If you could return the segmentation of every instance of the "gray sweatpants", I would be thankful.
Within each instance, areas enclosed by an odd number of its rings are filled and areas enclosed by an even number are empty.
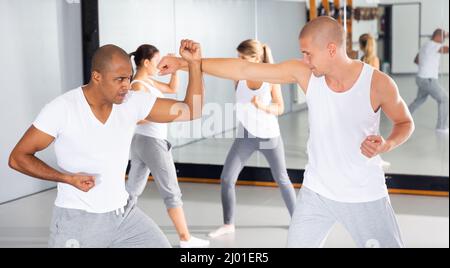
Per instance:
[[[62,208],[55,206],[53,211],[53,215],[50,228],[50,232],[49,247],[54,248],[72,247],[91,248],[103,248],[107,247],[116,248],[169,248],[171,246],[166,237],[157,225],[135,205],[134,201],[130,199],[126,207],[120,210],[107,213],[90,213],[82,210]]]
[[[301,189],[299,194],[295,212],[292,218],[288,234],[288,247],[293,248],[299,248],[322,247],[333,226],[338,222],[342,224],[348,231],[356,243],[357,247],[376,247],[391,248],[404,247],[398,225],[388,197],[383,198],[372,202],[360,203],[344,203],[331,200],[325,198],[304,186]]]
[[[409,105],[409,109],[412,115],[427,99],[429,95],[438,102],[438,119],[436,127],[438,129],[444,129],[448,127],[447,123],[449,112],[449,99],[448,95],[444,89],[440,85],[438,79],[428,79],[416,77],[416,83],[418,86],[418,93],[416,99]]]
[[[224,224],[234,224],[234,216],[236,201],[235,185],[238,179],[239,174],[242,170],[246,162],[254,152],[259,151],[265,156],[270,166],[272,175],[279,186],[285,203],[291,216],[294,212],[296,197],[295,191],[287,173],[284,149],[283,141],[281,137],[269,139],[264,139],[255,137],[250,134],[244,128],[244,134],[243,138],[236,138],[227,156],[221,176],[221,192],[224,220]]]
[[[168,141],[164,140],[136,134],[133,139],[131,146],[131,165],[126,186],[128,193],[132,196],[136,198],[141,195],[145,188],[150,172],[151,172],[160,194],[163,199],[165,204],[168,209],[182,207],[183,205],[181,198],[182,196],[179,186],[175,167],[171,152],[171,145]]]

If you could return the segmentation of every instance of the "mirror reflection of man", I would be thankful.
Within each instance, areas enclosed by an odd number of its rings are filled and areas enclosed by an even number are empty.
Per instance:
[[[427,99],[429,95],[438,102],[438,117],[436,129],[436,132],[448,134],[449,130],[447,122],[449,113],[449,99],[448,94],[439,83],[439,69],[441,54],[449,54],[449,47],[443,44],[449,33],[441,29],[436,29],[433,34],[431,39],[424,44],[422,46],[414,61],[419,67],[419,71],[416,78],[416,83],[418,86],[418,93],[416,99],[408,106],[412,115]]]

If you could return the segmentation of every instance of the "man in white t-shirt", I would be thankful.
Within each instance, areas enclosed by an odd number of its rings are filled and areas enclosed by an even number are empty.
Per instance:
[[[406,105],[400,95],[396,84],[389,76],[358,60],[351,60],[346,53],[344,28],[334,18],[322,16],[308,22],[300,33],[299,42],[304,59],[300,60],[295,59],[276,64],[254,63],[237,59],[226,59],[215,58],[202,60],[202,71],[208,74],[237,81],[242,80],[264,81],[277,84],[290,83],[297,83],[306,94],[310,134],[308,142],[308,164],[305,169],[305,175],[288,233],[288,247],[318,247],[322,245],[335,223],[341,223],[349,232],[358,247],[404,247],[401,235],[389,197],[380,155],[393,150],[408,140],[414,129],[414,123]],[[185,60],[174,57],[164,57],[159,64],[162,74],[170,73],[187,66]],[[382,111],[392,124],[392,131],[386,139],[380,135],[379,126]]]
[[[448,36],[448,32],[446,33],[441,29],[436,29],[433,34],[431,40],[427,41],[421,48],[420,51],[416,57],[414,62],[419,65],[419,71],[416,78],[416,82],[418,86],[418,93],[416,99],[409,106],[410,112],[414,113],[427,99],[429,95],[438,102],[438,120],[436,128],[437,132],[448,134],[449,130],[448,126],[449,102],[449,98],[447,93],[441,86],[438,81],[439,75],[439,70],[441,54],[448,54],[449,50],[448,46],[442,45]]]
[[[158,98],[148,93],[129,92],[132,73],[132,65],[128,54],[117,46],[107,45],[98,49],[93,57],[91,77],[89,84],[70,91],[58,97],[46,105],[11,153],[9,161],[10,167],[20,172],[39,179],[58,182],[58,191],[50,231],[49,247],[170,247],[168,240],[156,224],[137,207],[126,191],[124,180],[130,147],[136,124],[143,119],[156,122],[189,121],[200,117],[203,103],[203,89],[200,45],[192,41],[183,39],[180,49],[181,56],[189,62],[189,83],[184,101]],[[46,149],[53,141],[59,169],[52,168],[35,156],[37,152]]]

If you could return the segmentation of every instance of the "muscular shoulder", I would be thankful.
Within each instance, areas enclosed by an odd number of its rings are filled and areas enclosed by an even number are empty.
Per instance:
[[[286,69],[289,69],[289,71],[292,75],[293,83],[298,83],[302,88],[306,89],[310,78],[312,73],[310,68],[309,65],[302,60],[300,59],[296,59],[285,62],[287,63]]]
[[[372,79],[372,87],[371,85],[372,96],[373,96],[382,103],[391,98],[396,98],[394,97],[398,95],[398,89],[397,85],[393,79],[391,77],[384,73],[378,70],[374,70],[373,76]]]
[[[47,105],[48,106],[56,107],[62,110],[66,110],[69,106],[76,104],[79,98],[79,90],[81,89],[75,89],[67,92],[57,97],[50,101]]]

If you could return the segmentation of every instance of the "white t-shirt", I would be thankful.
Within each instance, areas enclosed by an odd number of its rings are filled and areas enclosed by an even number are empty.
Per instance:
[[[439,69],[441,54],[439,51],[443,45],[432,40],[428,40],[421,48],[419,54],[419,68],[418,77],[427,79],[429,78],[438,79],[439,77]]]
[[[136,128],[136,134],[138,134],[153,138],[167,140],[168,138],[168,127],[167,123],[148,122],[148,123],[138,125]],[[148,83],[144,81],[140,80],[133,80],[132,84],[136,83],[140,83],[147,88],[147,90],[158,98],[164,98],[164,96],[162,92]]]
[[[104,125],[94,116],[81,87],[70,91],[58,97],[44,107],[33,124],[38,129],[54,137],[55,141],[54,147],[58,165],[61,170],[72,174],[83,173],[96,176],[96,186],[86,193],[68,184],[58,182],[58,192],[55,205],[59,207],[83,210],[92,213],[106,213],[125,206],[128,198],[128,194],[125,188],[125,176],[131,142],[137,122],[147,117],[151,110],[157,98],[151,94],[140,92],[130,92],[127,96],[125,102],[119,105],[114,104],[110,116]]]

